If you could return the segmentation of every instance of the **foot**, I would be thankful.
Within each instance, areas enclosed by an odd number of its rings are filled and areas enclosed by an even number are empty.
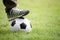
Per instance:
[[[29,12],[29,10],[22,10],[12,9],[9,14],[7,12],[8,18],[9,21],[16,19],[15,18],[26,16]]]

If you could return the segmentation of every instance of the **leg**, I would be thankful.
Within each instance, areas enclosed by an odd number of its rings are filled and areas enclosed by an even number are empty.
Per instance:
[[[5,9],[6,12],[9,19],[9,20],[19,17],[27,15],[29,12],[29,10],[19,10],[17,7],[17,0],[3,0],[3,3],[6,8]]]
[[[3,3],[6,8],[7,9],[12,8],[17,6],[17,0],[3,0]]]

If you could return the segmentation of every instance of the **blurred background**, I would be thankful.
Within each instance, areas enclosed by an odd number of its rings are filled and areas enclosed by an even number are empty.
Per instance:
[[[29,14],[26,16],[25,17],[29,19],[31,21],[33,30],[32,31],[31,33],[27,34],[23,32],[10,32],[10,28],[9,30],[10,26],[10,23],[12,23],[8,21],[7,16],[4,9],[5,8],[2,2],[2,0],[0,0],[0,40],[60,40],[60,0],[18,0],[18,7],[20,10],[25,9],[26,9],[30,10],[30,14]]]

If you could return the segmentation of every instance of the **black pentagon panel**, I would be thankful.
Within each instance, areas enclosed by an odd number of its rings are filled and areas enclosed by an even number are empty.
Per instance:
[[[30,23],[31,28],[32,28],[32,24]]]
[[[16,21],[13,21],[11,25],[13,27],[14,26]]]
[[[22,23],[21,25],[20,23],[20,27],[21,29],[25,29],[26,28],[26,24]]]

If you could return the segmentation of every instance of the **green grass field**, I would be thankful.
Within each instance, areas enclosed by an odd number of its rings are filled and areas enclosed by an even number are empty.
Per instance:
[[[4,6],[2,2],[2,0],[0,0],[0,40],[60,40],[60,0],[18,0],[18,3],[19,9],[29,9],[30,10],[30,14],[25,17],[27,18],[31,21],[32,25],[32,32],[28,34],[23,32],[18,32],[20,31],[16,32],[10,32],[10,28],[9,30],[10,27],[10,23],[12,22],[8,22],[7,16],[4,10]]]

